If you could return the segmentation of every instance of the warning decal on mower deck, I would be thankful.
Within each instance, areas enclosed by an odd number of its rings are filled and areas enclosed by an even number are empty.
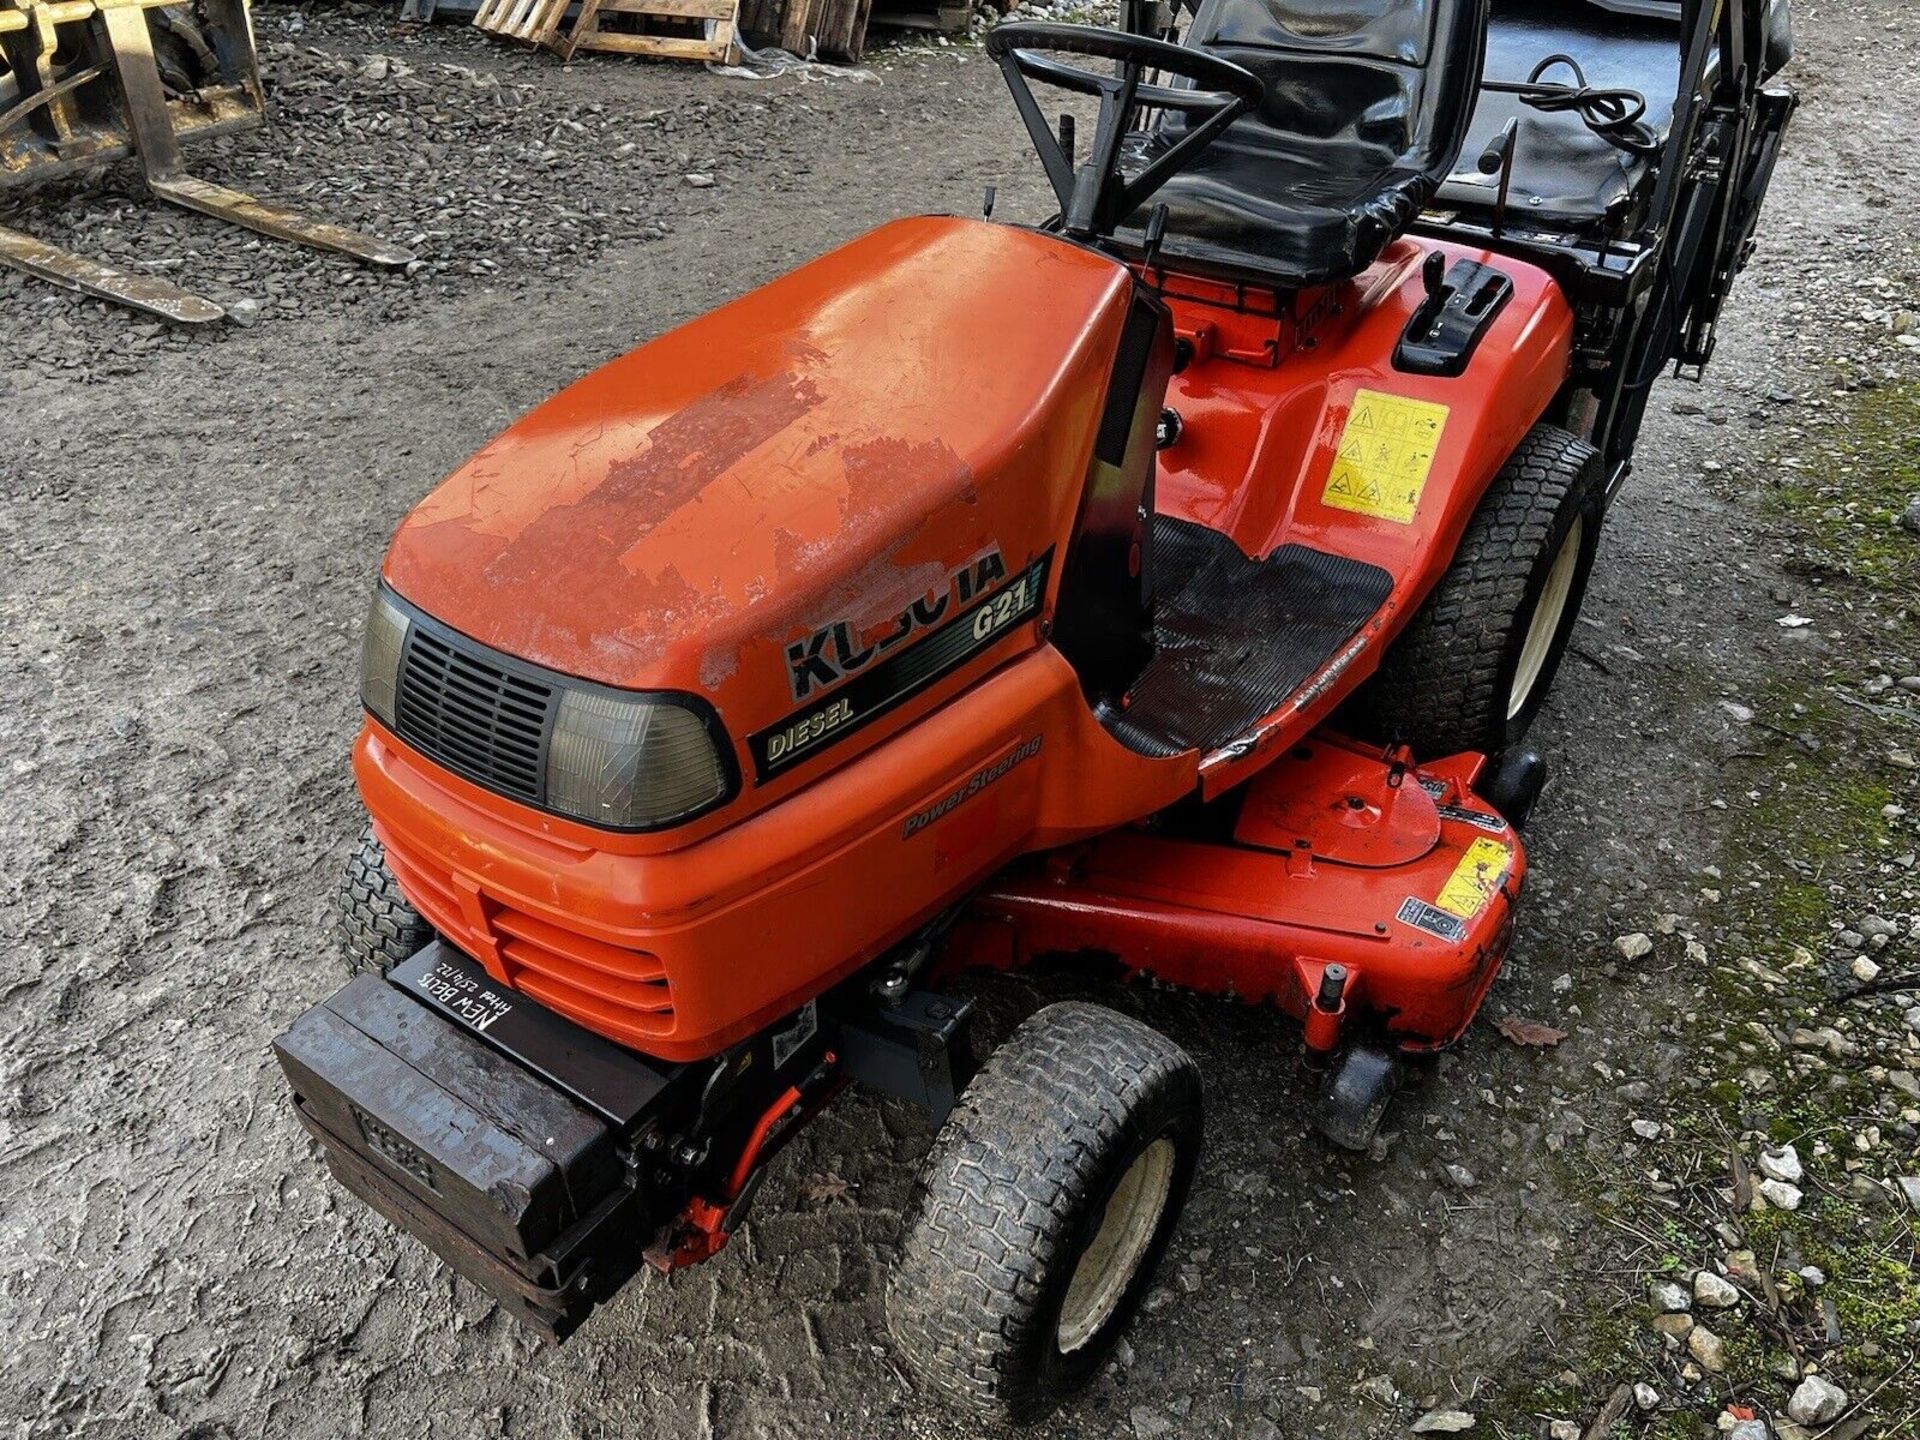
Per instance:
[[[1451,410],[1447,406],[1361,388],[1356,392],[1321,499],[1328,506],[1403,524],[1412,523]]]
[[[1409,896],[1403,902],[1395,917],[1402,923],[1425,931],[1457,945],[1466,938],[1466,926],[1459,918],[1415,897]]]
[[[1475,839],[1467,849],[1435,902],[1439,908],[1464,919],[1472,919],[1480,913],[1505,880],[1511,861],[1511,850],[1499,840]]]

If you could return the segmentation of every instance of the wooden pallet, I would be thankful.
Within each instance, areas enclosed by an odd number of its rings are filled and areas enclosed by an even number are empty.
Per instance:
[[[534,45],[552,46],[568,6],[569,0],[483,0],[471,21],[473,26],[500,37]]]
[[[861,59],[873,0],[742,0],[741,23],[755,44],[770,45],[802,57],[850,62]]]
[[[968,31],[972,19],[972,7],[964,0],[873,0],[871,23],[880,25],[958,35]],[[995,0],[996,7],[1005,15],[1014,7],[1005,0]]]
[[[729,64],[738,62],[737,0],[581,0],[578,15],[569,31],[562,28],[571,0],[483,0],[472,22],[476,27],[508,39],[549,48],[566,61],[582,50]],[[703,33],[687,33],[689,26]]]

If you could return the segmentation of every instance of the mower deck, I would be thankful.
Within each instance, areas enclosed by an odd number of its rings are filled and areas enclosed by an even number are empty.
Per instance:
[[[1304,1023],[1307,1049],[1326,1056],[1355,1040],[1353,1020],[1397,1049],[1431,1052],[1451,1043],[1466,1029],[1505,957],[1527,864],[1519,835],[1473,788],[1484,761],[1472,754],[1419,768],[1321,732],[1276,762],[1251,785],[1230,838],[1131,827],[1010,870],[978,898],[956,947],[956,962],[1015,968],[1049,954],[1091,951],[1116,958],[1130,974],[1279,1007]]]

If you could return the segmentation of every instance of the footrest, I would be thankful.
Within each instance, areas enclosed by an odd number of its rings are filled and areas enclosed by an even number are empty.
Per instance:
[[[1109,723],[1116,737],[1139,753],[1160,756],[1217,749],[1249,733],[1331,660],[1390,596],[1393,577],[1382,568],[1301,545],[1285,545],[1264,560],[1250,559],[1228,536],[1200,525],[1163,516],[1156,518],[1153,539],[1156,655],[1131,691],[1127,710]]]

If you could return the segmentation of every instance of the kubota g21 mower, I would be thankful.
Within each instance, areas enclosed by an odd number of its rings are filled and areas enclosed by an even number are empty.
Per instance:
[[[1318,1123],[1339,1144],[1366,1145],[1403,1059],[1458,1039],[1502,964],[1526,867],[1519,835],[1543,771],[1521,742],[1556,670],[1655,378],[1669,362],[1704,366],[1727,289],[1746,257],[1793,97],[1763,85],[1788,52],[1785,5],[1752,0],[1207,0],[1190,16],[1136,3],[1124,31],[1009,23],[989,37],[1060,204],[1038,227],[939,217],[898,221],[613,362],[516,423],[414,510],[392,541],[367,627],[356,775],[372,821],[345,881],[341,932],[359,975],[276,1042],[298,1111],[341,1181],[531,1323],[564,1336],[648,1260],[667,1271],[714,1255],[740,1223],[778,1147],[850,1082],[918,1102],[941,1121],[888,1292],[896,1342],[930,1384],[990,1412],[1031,1417],[1088,1377],[1129,1319],[1180,1212],[1201,1149],[1201,1083],[1189,1058],[1145,1025],[1084,1003],[1043,1008],[976,1068],[953,972],[1092,951],[1138,975],[1284,1008],[1325,1077]],[[1035,87],[1067,92],[1090,137],[1043,115]]]

